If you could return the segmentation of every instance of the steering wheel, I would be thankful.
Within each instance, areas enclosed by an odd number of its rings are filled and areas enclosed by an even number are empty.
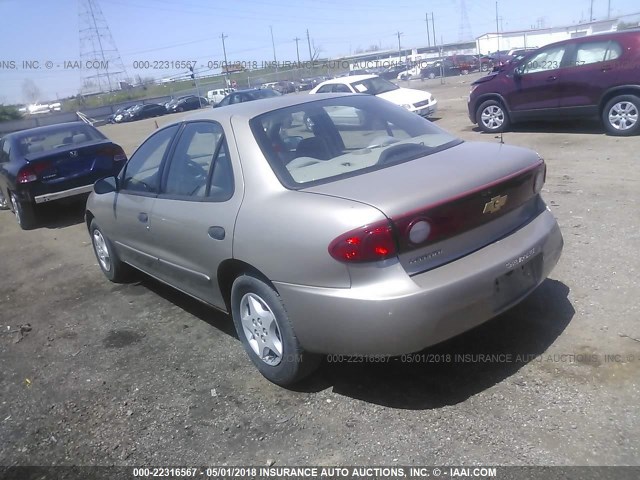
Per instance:
[[[398,142],[398,139],[387,135],[382,135],[384,136],[379,136],[371,140],[371,144],[366,147],[368,148],[376,148],[385,147],[393,144]]]
[[[384,164],[391,163],[395,160],[397,155],[416,156],[427,153],[430,149],[424,145],[413,143],[403,143],[405,144],[394,145],[381,152],[377,164]]]
[[[193,160],[189,159],[185,163],[186,171],[188,171],[189,175],[193,175],[194,178],[199,179],[202,177],[206,178],[207,174],[206,170],[198,163]]]

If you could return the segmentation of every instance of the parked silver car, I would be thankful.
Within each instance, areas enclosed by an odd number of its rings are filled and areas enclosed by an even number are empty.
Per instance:
[[[231,313],[239,336],[251,360],[266,378],[281,385],[291,384],[313,371],[322,354],[393,355],[414,352],[468,330],[518,303],[544,280],[560,258],[563,242],[559,227],[540,196],[547,169],[542,159],[530,150],[493,143],[466,143],[401,107],[370,95],[329,94],[273,98],[203,111],[156,131],[139,147],[118,176],[98,181],[87,204],[86,219],[100,268],[111,281],[123,281],[130,265],[220,310]],[[351,122],[336,125],[337,111]]]

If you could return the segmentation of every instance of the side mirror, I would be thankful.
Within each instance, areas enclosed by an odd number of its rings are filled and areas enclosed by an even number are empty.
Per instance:
[[[115,176],[107,177],[95,182],[94,187],[94,192],[97,194],[104,194],[108,193],[117,192],[118,188],[118,184],[117,179]]]
[[[525,69],[521,66],[517,66],[519,67],[514,68],[513,73],[514,78],[517,79],[521,78],[523,74],[524,70]]]

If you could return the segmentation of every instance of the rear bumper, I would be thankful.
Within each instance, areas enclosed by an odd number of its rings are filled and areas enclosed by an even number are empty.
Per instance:
[[[61,191],[34,196],[34,200],[36,204],[45,203],[51,201],[60,199],[84,194],[89,193],[93,190],[93,184]]]
[[[409,277],[398,263],[386,267],[390,275],[364,285],[343,289],[321,288],[273,282],[284,302],[301,345],[308,351],[329,354],[368,354],[397,355],[414,352],[462,333],[490,319],[524,299],[546,278],[558,261],[563,247],[563,239],[555,218],[546,210],[531,222],[513,234],[460,259],[425,273]],[[507,285],[508,299],[496,292],[496,280],[534,260],[538,266],[532,281],[522,285]]]

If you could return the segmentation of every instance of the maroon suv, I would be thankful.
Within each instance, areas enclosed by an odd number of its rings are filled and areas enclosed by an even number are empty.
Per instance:
[[[526,54],[523,58],[502,66],[498,70],[474,82],[468,100],[469,118],[485,132],[503,132],[512,123],[528,120],[549,120],[580,117],[600,117],[608,134],[629,136],[640,132],[640,29],[571,39],[551,44]]]

